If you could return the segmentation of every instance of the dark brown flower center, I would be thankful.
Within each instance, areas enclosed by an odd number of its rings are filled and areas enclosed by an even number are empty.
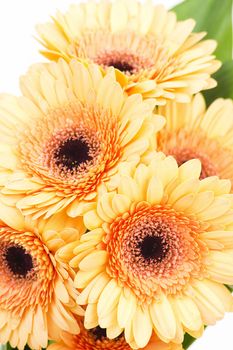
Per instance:
[[[100,328],[102,327],[98,326],[94,328],[89,330],[89,331],[95,339],[96,340],[102,340],[103,338],[107,338],[106,331],[106,329],[104,328]]]
[[[73,170],[75,169],[82,164],[92,159],[92,158],[89,154],[90,151],[88,143],[85,140],[81,139],[73,139],[71,138],[64,141],[56,151],[54,157],[57,165],[60,166],[64,167],[69,170]]]
[[[127,50],[111,50],[107,51],[105,50],[103,51],[98,53],[96,57],[93,58],[93,61],[98,64],[104,67],[105,68],[109,67],[113,67],[130,76],[136,74],[142,70],[151,67],[151,61],[146,58],[143,56],[131,51]]]
[[[12,272],[13,274],[18,276],[21,277],[26,277],[29,272],[33,269],[33,261],[31,255],[27,253],[25,249],[23,247],[19,246],[14,246],[7,248],[7,249],[5,253],[5,259],[9,268]]]
[[[125,60],[120,60],[122,61],[115,59],[117,60],[112,59],[114,60],[108,62],[108,66],[112,66],[117,69],[121,71],[122,72],[127,73],[131,73],[132,75],[134,71],[134,67]]]
[[[139,244],[140,252],[144,259],[151,259],[159,261],[163,259],[164,258],[166,254],[166,250],[161,237],[155,236],[146,236]]]

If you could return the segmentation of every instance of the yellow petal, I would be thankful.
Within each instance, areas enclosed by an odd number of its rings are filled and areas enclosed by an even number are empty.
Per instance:
[[[95,288],[92,288],[92,289],[89,295],[88,300],[89,303],[97,303],[98,300],[103,290],[110,280],[110,277],[106,274],[105,270],[103,273],[98,276],[98,279],[95,284]]]
[[[96,210],[92,210],[84,214],[84,223],[87,228],[87,229],[92,230],[96,228],[101,226],[102,222],[101,218],[98,216]]]
[[[88,304],[88,300],[90,293],[94,288],[95,290],[95,286],[98,280],[100,279],[101,275],[102,274],[100,274],[96,276],[78,296],[76,301],[79,305],[83,305]]]
[[[231,249],[231,251],[227,250],[228,251],[210,251],[206,259],[206,268],[209,275],[214,281],[225,284],[233,284],[233,254]]]
[[[161,296],[161,300],[150,305],[150,312],[154,327],[162,337],[168,341],[170,341],[175,337],[176,333],[176,320],[170,303],[166,296],[162,294]]]
[[[231,249],[233,248],[233,231],[211,231],[209,232],[205,232],[200,235],[200,238],[203,240],[212,241],[212,240],[217,242],[222,245],[226,248]]]
[[[135,180],[131,178],[126,176],[122,176],[121,179],[118,190],[118,193],[127,196],[131,201],[131,202],[135,201],[139,201],[141,199],[140,197],[140,193],[137,184]]]
[[[97,306],[96,304],[88,304],[88,305],[85,312],[84,325],[86,329],[90,329],[94,328],[98,326]]]
[[[115,2],[112,5],[111,13],[110,17],[111,29],[113,33],[119,31],[123,30],[126,26],[128,22],[128,18],[126,5],[124,1],[120,0]],[[120,17],[119,15],[120,13]]]
[[[81,289],[86,287],[90,281],[98,275],[98,274],[102,272],[102,268],[101,267],[98,269],[94,269],[96,270],[85,272],[87,271],[78,271],[78,272],[75,277],[74,284],[75,287]]]
[[[186,208],[186,213],[190,213],[195,214],[193,213],[198,213],[204,210],[212,204],[214,200],[214,192],[210,191],[205,191],[207,192],[202,192],[195,194],[195,196],[194,200],[188,208]]]
[[[200,160],[196,159],[192,159],[194,160],[190,160],[182,164],[179,168],[179,179],[180,177],[181,181],[184,181],[188,179],[199,179],[199,178],[201,171],[201,164]]]
[[[168,203],[172,205],[175,202],[182,197],[191,193],[197,192],[198,191],[199,181],[196,179],[189,179],[191,180],[186,180],[186,181],[181,183],[177,186],[175,188],[170,195],[168,201]]]
[[[154,176],[150,179],[147,190],[147,199],[146,197],[147,202],[151,203],[152,204],[157,204],[161,203],[163,196],[163,185],[161,181],[158,177]]]
[[[118,337],[123,331],[124,330],[117,325],[114,325],[107,328],[107,337],[110,339],[114,339]]]
[[[130,294],[126,296],[125,293],[121,293],[120,299],[119,300],[117,317],[119,325],[123,328],[125,328],[128,321],[133,318],[134,314],[136,310],[136,297],[131,292]]]
[[[22,231],[24,228],[25,230],[25,221],[23,216],[17,208],[10,207],[3,205],[0,201],[0,219],[4,222],[9,226],[17,230],[18,231]]]
[[[135,342],[139,348],[141,348],[145,347],[148,343],[152,333],[152,323],[150,319],[149,310],[147,310],[143,311],[141,307],[137,307],[137,309],[134,315],[133,320],[133,331]]]
[[[180,320],[184,327],[188,330],[194,330],[196,331],[200,329],[203,325],[202,318],[201,320],[201,315],[196,305],[192,299],[188,297],[184,296],[179,296],[175,298],[174,299],[174,303],[176,311]]]
[[[230,200],[229,200],[226,198],[220,197],[216,197],[211,205],[207,208],[198,214],[198,218],[201,220],[206,221],[214,219],[222,216],[223,215],[230,209],[231,205]]]
[[[59,277],[55,284],[55,292],[59,300],[60,300],[65,303],[68,303],[69,301],[69,295],[67,289],[66,289],[64,284],[60,278]]]
[[[116,216],[112,208],[112,200],[114,196],[114,194],[112,193],[104,193],[100,198],[97,205],[97,213],[100,218],[104,221],[109,222],[111,222]]]
[[[232,307],[233,300],[231,295],[227,288],[215,282],[207,280],[200,281],[195,281],[192,286],[191,290],[186,293],[189,296],[193,297],[198,307],[202,317],[203,323],[207,325],[213,325],[219,319],[223,318],[225,312],[231,311]]]
[[[122,289],[118,286],[116,281],[112,278],[105,287],[101,294],[99,299],[98,301],[97,308],[98,316],[101,317],[110,313],[118,303]]]
[[[178,175],[178,168],[177,163],[173,157],[170,156],[166,158],[158,164],[155,163],[153,170],[154,175],[155,175],[162,181],[164,189],[173,179],[175,179]],[[153,161],[152,164],[153,166]]]
[[[117,324],[117,320],[116,317],[117,313],[117,309],[115,307],[111,312],[100,317],[99,318],[99,324],[101,328],[106,328],[111,327]]]
[[[130,207],[131,202],[129,198],[125,195],[121,194],[115,194],[112,200],[112,209],[114,210],[115,214],[121,214],[128,211]]]
[[[98,250],[100,251],[95,251],[87,256],[80,262],[79,266],[80,270],[87,271],[95,270],[97,268],[106,264],[108,257],[108,253],[104,250]]]

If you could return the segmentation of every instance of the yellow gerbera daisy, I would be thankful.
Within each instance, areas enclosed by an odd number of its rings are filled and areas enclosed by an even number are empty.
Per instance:
[[[136,167],[126,167],[119,175],[119,182],[115,191],[106,193],[99,197],[96,208],[84,214],[84,223],[90,231],[82,236],[78,243],[61,248],[58,253],[59,257],[70,261],[70,266],[80,268],[75,278],[75,286],[80,289],[81,293],[77,300],[80,305],[87,305],[85,316],[85,328],[92,328],[98,325],[107,329],[107,336],[111,339],[116,337],[124,331],[126,340],[133,348],[146,346],[150,339],[153,331],[164,341],[182,343],[184,331],[196,337],[201,335],[204,324],[209,325],[222,318],[225,312],[232,309],[233,302],[231,294],[223,284],[233,284],[233,195],[229,194],[231,185],[229,180],[219,180],[216,176],[199,180],[201,169],[200,162],[196,160],[189,161],[179,167],[173,157],[166,157],[162,154],[158,153],[148,166],[141,164]]]
[[[192,100],[190,104],[182,104],[170,102],[164,107],[159,107],[159,113],[163,114],[166,118],[167,122],[165,127],[158,137],[158,148],[166,154],[171,155],[175,157],[179,165],[190,159],[197,158],[201,161],[202,167],[201,178],[216,175],[222,178],[230,179],[233,185],[233,169],[232,165],[233,159],[233,101],[229,99],[225,100],[221,98],[214,101],[206,111],[205,101],[201,94],[197,94]]]
[[[107,338],[106,333],[106,329],[101,328],[98,326],[88,330],[84,327],[83,323],[83,319],[79,318],[78,322],[80,329],[80,334],[76,335],[71,334],[66,332],[62,332],[62,339],[53,343],[54,344],[49,345],[48,350],[109,350],[129,350],[133,349],[129,346],[125,340],[123,333],[116,338],[112,339]],[[141,350],[182,350],[182,346],[180,344],[170,343],[165,343],[161,341],[157,336],[153,336],[147,346]]]
[[[42,216],[48,217],[66,208],[69,215],[73,217],[81,214],[86,208],[90,208],[103,182],[106,182],[117,169],[118,165],[126,161],[138,161],[145,156],[150,146],[150,139],[164,124],[165,118],[153,115],[154,100],[143,101],[141,95],[126,96],[115,78],[114,69],[104,76],[97,65],[85,66],[75,60],[68,64],[61,59],[58,63],[53,63],[33,66],[27,75],[22,78],[21,84],[23,96],[18,98],[6,95],[0,96],[0,184],[3,188],[2,193],[9,197],[9,202],[17,203],[18,208],[26,215],[31,215],[35,218]]]
[[[206,33],[191,33],[196,23],[192,18],[178,23],[174,12],[168,12],[162,5],[154,6],[151,0],[143,4],[135,0],[116,0],[112,3],[108,1],[102,0],[97,3],[90,1],[84,3],[72,5],[66,14],[58,12],[52,23],[41,24],[37,26],[38,33],[46,50],[41,52],[48,58],[55,60],[60,56],[68,60],[75,57],[97,63],[106,70],[109,66],[113,66],[126,75],[119,73],[118,78],[129,94],[137,92],[143,93],[145,97],[158,97],[158,102],[163,103],[168,99],[175,99],[181,102],[188,102],[191,94],[214,87],[217,83],[209,76],[221,66],[212,54],[217,44],[214,40],[201,41]]]
[[[73,223],[63,215],[46,221],[42,221],[37,225],[36,221],[32,223],[24,218],[17,209],[10,208],[0,204],[0,302],[0,344],[10,343],[13,348],[17,347],[19,350],[23,350],[27,342],[31,349],[39,349],[47,347],[48,338],[58,337],[63,330],[75,334],[79,334],[79,326],[76,320],[76,315],[83,315],[84,311],[75,302],[78,294],[73,284],[74,273],[67,265],[57,260],[56,251],[61,245],[61,240],[70,235],[76,240],[79,236],[80,232],[76,230],[77,220],[73,218]],[[43,238],[39,237],[39,233]]]

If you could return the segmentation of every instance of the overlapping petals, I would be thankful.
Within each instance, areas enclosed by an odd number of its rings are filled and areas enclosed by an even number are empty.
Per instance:
[[[98,327],[93,328],[88,330],[84,328],[83,321],[82,317],[77,319],[80,329],[80,334],[75,335],[65,332],[62,333],[62,340],[55,342],[48,347],[48,350],[99,350],[103,349],[105,350],[109,349],[116,350],[128,350],[133,349],[127,343],[124,338],[124,333],[114,339],[108,339],[106,336],[106,330],[102,328]],[[147,346],[141,350],[182,350],[182,346],[174,343],[165,343],[161,341],[157,336],[152,336]]]
[[[162,6],[154,6],[151,0],[143,4],[135,0],[128,1],[117,0],[112,3],[107,1],[102,1],[95,3],[91,1],[71,6],[67,13],[63,14],[58,12],[54,19],[53,23],[42,24],[37,27],[40,38],[46,49],[42,53],[50,59],[57,60],[59,56],[64,58],[68,61],[75,57],[81,60],[94,62],[102,66],[105,71],[109,66],[113,66],[119,70],[118,78],[129,94],[138,93],[143,93],[144,97],[156,97],[158,103],[163,103],[171,98],[181,102],[188,102],[191,94],[214,87],[217,83],[209,76],[220,67],[220,63],[213,55],[216,45],[214,40],[201,41],[206,33],[192,33],[196,21],[191,19],[181,22],[177,21],[175,13],[169,12]]]
[[[16,205],[26,215],[31,215],[35,218],[42,216],[49,217],[66,208],[69,215],[75,217],[90,209],[98,191],[101,191],[102,184],[107,182],[117,170],[119,164],[129,161],[137,162],[148,154],[153,143],[154,134],[164,125],[164,117],[153,115],[155,100],[143,101],[139,94],[128,97],[116,81],[114,69],[104,77],[97,65],[85,66],[73,60],[69,65],[60,59],[59,63],[53,63],[33,66],[26,76],[22,78],[21,85],[23,96],[18,98],[6,95],[0,97],[0,184],[2,191],[7,198],[5,202],[10,205]]]
[[[204,324],[213,324],[223,317],[224,313],[232,309],[232,296],[223,284],[231,284],[233,280],[233,243],[232,220],[233,216],[231,188],[230,180],[220,180],[216,177],[210,177],[200,180],[201,166],[198,160],[189,161],[178,167],[174,158],[158,154],[148,165],[141,164],[136,167],[125,167],[115,179],[116,190],[99,196],[96,208],[84,214],[84,223],[90,232],[84,234],[73,246],[67,245],[59,250],[58,256],[71,266],[79,269],[75,278],[75,285],[82,291],[77,300],[80,305],[87,305],[84,324],[87,329],[99,326],[106,329],[107,335],[111,340],[125,331],[125,339],[133,349],[146,347],[154,331],[164,341],[182,343],[184,331],[196,337],[202,334]]]
[[[159,113],[163,114],[166,118],[166,126],[160,134],[158,140],[158,148],[168,155],[174,155],[179,165],[190,159],[196,158],[200,160],[202,164],[201,178],[216,175],[224,179],[230,179],[233,184],[233,172],[232,168],[233,154],[233,100],[220,98],[216,100],[206,109],[205,100],[200,93],[192,98],[191,103],[186,105],[172,102],[170,102],[165,106],[159,108]]]
[[[75,303],[78,293],[73,284],[74,273],[69,266],[57,260],[56,255],[57,249],[66,242],[70,242],[66,238],[72,231],[74,240],[81,236],[79,231],[75,229],[77,222],[70,223],[70,219],[62,220],[62,230],[58,217],[55,223],[53,219],[37,223],[30,220],[25,220],[17,209],[10,209],[1,204],[0,209],[1,222],[0,228],[0,340],[2,344],[9,342],[12,347],[21,350],[28,344],[33,349],[47,348],[48,339],[53,339],[55,334],[58,340],[61,332],[66,331],[77,335],[80,330],[76,319],[76,315],[83,315],[84,310]]]

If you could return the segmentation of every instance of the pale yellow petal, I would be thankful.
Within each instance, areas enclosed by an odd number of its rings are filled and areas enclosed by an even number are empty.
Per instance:
[[[164,194],[162,181],[157,177],[155,176],[153,176],[150,180],[148,184],[147,193],[147,195],[146,199],[149,203],[154,204],[158,204],[162,201],[163,195]]]
[[[225,284],[233,284],[233,255],[232,250],[219,252],[221,251],[210,251],[206,259],[206,268],[209,275],[214,281]]]
[[[97,308],[98,316],[101,317],[111,312],[118,303],[122,289],[118,286],[116,281],[113,279],[111,279],[102,292],[98,301]]]
[[[135,342],[138,346],[140,348],[141,348],[147,345],[151,336],[152,332],[152,322],[150,318],[149,312],[148,310],[144,310],[140,307],[137,307],[136,311],[133,318],[133,331]]]
[[[179,296],[175,298],[174,297],[173,302],[175,306],[175,311],[183,325],[187,330],[193,330],[197,331],[201,328],[203,324],[202,320],[201,315],[194,301],[188,297],[184,296]]]
[[[98,326],[97,306],[96,304],[88,304],[88,305],[85,312],[84,325],[86,329],[90,329],[94,328]]]
[[[176,333],[176,321],[175,316],[170,303],[166,296],[162,294],[160,298],[161,300],[157,302],[155,302],[150,305],[150,313],[153,324],[156,330],[162,337],[168,341],[170,341],[175,337]]]
[[[123,293],[122,292],[119,301],[118,308],[117,319],[119,324],[122,328],[126,327],[128,321],[133,318],[134,314],[135,313],[137,304],[136,303],[136,297],[131,293],[127,295],[126,295]]]
[[[96,210],[92,210],[84,214],[84,223],[86,227],[90,230],[92,230],[96,228],[101,226],[102,222],[101,218],[98,216]]]
[[[80,262],[79,266],[80,270],[85,271],[89,271],[94,270],[100,266],[102,266],[106,264],[108,257],[108,253],[104,250],[97,250],[87,256]]]

